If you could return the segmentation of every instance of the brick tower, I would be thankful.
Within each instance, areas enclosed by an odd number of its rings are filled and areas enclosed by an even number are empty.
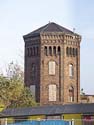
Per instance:
[[[79,103],[80,99],[80,48],[81,36],[57,24],[52,22],[28,34],[23,36],[25,43],[25,85],[29,87],[30,87],[31,91],[37,102],[38,102],[42,105],[56,104],[75,103]]]

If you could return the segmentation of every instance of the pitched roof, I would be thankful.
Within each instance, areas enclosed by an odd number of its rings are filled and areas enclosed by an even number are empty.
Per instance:
[[[26,35],[24,35],[24,38],[28,37],[33,36],[39,35],[41,33],[54,32],[59,32],[71,34],[73,34],[75,33],[70,30],[57,24],[53,22],[51,22],[45,25],[30,33]]]
[[[0,117],[7,117],[14,116],[12,117],[21,116],[25,116],[40,115],[49,115],[64,114],[94,114],[94,103],[82,104],[82,103],[80,104],[71,104],[61,105],[45,106],[32,107],[18,108],[10,108],[6,109],[0,113],[2,113],[2,115]]]

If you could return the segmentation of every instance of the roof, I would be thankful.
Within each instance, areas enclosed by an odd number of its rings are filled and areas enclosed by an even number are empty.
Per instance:
[[[73,34],[75,33],[70,30],[57,24],[53,22],[49,22],[49,23],[43,26],[32,32],[28,34],[23,36],[25,38],[32,36],[36,36],[41,34],[39,33],[46,33],[51,32],[49,33],[54,32],[59,32],[71,34]]]
[[[10,108],[6,109],[0,113],[2,113],[2,115],[0,117],[12,117],[10,116],[14,117],[21,116],[25,116],[40,115],[55,115],[60,114],[58,115],[63,114],[94,114],[94,103],[90,103],[86,104],[81,103],[79,104],[71,104],[61,105],[45,106],[32,107],[18,108]]]

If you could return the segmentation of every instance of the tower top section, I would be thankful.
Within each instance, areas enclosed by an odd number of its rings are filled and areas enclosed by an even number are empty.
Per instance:
[[[66,34],[79,36],[79,35],[68,29],[53,22],[49,22],[49,23],[35,30],[28,34],[23,36],[24,38],[25,39],[29,37],[33,37],[40,36],[40,34],[51,33],[61,33]]]

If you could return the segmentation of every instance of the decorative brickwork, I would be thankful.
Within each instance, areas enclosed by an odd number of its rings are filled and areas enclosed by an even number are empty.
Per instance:
[[[35,97],[36,101],[40,103],[42,105],[58,104],[73,103],[79,103],[80,101],[80,48],[81,36],[78,35],[69,30],[54,23],[49,23],[41,28],[24,36],[25,46],[25,85],[31,87],[29,86],[35,85]],[[72,75],[68,75],[70,71]],[[69,68],[71,64],[72,68],[70,69]],[[55,94],[56,95],[52,95],[52,93]],[[51,101],[51,100],[55,100],[56,101]],[[49,92],[51,92],[51,95],[50,94]],[[51,88],[54,87],[54,89]]]

